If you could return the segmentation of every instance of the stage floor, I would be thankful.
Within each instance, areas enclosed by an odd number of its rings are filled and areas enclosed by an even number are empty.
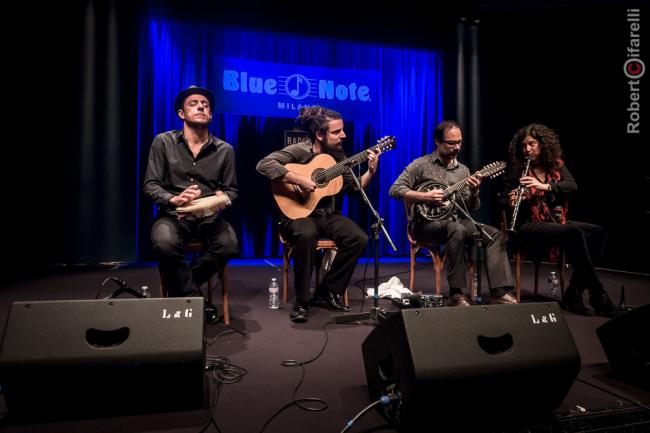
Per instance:
[[[268,309],[268,282],[272,276],[281,280],[280,260],[238,260],[229,266],[231,329],[220,323],[206,327],[207,355],[227,358],[231,364],[243,368],[247,372],[238,382],[218,385],[209,376],[211,401],[216,401],[215,422],[206,431],[220,431],[224,433],[264,432],[337,432],[370,403],[361,346],[373,326],[366,324],[330,324],[333,312],[313,306],[309,311],[309,322],[297,325],[289,321],[292,293],[290,288],[290,302],[282,304],[279,310]],[[633,408],[639,404],[650,405],[650,393],[633,384],[621,382],[612,376],[608,361],[595,330],[608,319],[598,317],[585,317],[565,312],[565,318],[581,357],[581,370],[563,402],[555,411],[558,416]],[[4,329],[9,307],[15,301],[94,299],[106,277],[118,277],[133,287],[148,286],[157,297],[160,284],[157,268],[147,263],[99,267],[69,266],[56,268],[47,274],[5,283],[0,290],[0,326]],[[34,424],[15,424],[6,420],[0,422],[0,432],[154,432],[181,433],[198,432],[210,421],[207,409],[194,411]],[[632,306],[650,304],[650,276],[599,269],[599,273],[613,301],[618,304],[624,286],[625,303]],[[373,261],[364,259],[358,264],[349,293],[352,312],[369,311],[373,300],[362,301],[361,279],[366,278],[365,288],[372,287]],[[394,431],[376,411],[372,410],[356,422],[349,431]],[[380,283],[395,275],[408,283],[408,263],[403,260],[384,260],[380,265]],[[533,265],[525,262],[523,272],[523,302],[548,302],[552,299],[533,295]],[[429,261],[418,262],[416,289],[433,294],[433,273]],[[437,413],[433,406],[430,413],[423,414],[422,422],[430,432],[445,424],[445,413]],[[306,404],[324,410],[306,411],[289,403],[295,398],[314,398],[324,401]],[[555,266],[541,265],[540,287],[547,287],[546,276]],[[302,366],[283,367],[284,360],[313,361]],[[391,301],[381,299],[380,308],[397,310]],[[466,405],[468,416],[472,411],[472,395],[458,405]],[[99,297],[107,296],[117,287],[107,285]],[[285,405],[290,406],[265,425],[273,415]],[[505,401],[501,416],[508,417],[508,407]],[[214,298],[221,314],[219,290]],[[434,343],[444,345],[445,350],[453,350],[453,344]],[[7,411],[1,397],[0,412]],[[448,291],[443,282],[443,295]]]

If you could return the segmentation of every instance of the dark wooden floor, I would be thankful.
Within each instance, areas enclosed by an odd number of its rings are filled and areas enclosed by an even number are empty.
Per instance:
[[[270,278],[280,276],[279,269],[262,261],[233,263],[230,268],[232,328],[239,332],[230,331],[221,324],[207,326],[207,355],[224,357],[248,372],[238,382],[217,387],[210,377],[211,401],[217,396],[215,421],[222,433],[260,432],[274,414],[294,398],[294,390],[300,385],[295,397],[323,399],[326,409],[319,411],[307,411],[291,406],[275,417],[263,432],[338,432],[360,411],[370,403],[360,345],[374,326],[358,324],[328,324],[333,313],[321,308],[311,308],[308,324],[293,324],[287,319],[292,303],[283,304],[279,310],[269,310],[267,289]],[[555,414],[585,411],[591,412],[650,403],[650,393],[632,384],[622,382],[614,378],[595,329],[608,319],[597,317],[584,317],[566,313],[565,318],[580,353],[582,364],[578,377]],[[123,279],[132,287],[149,286],[156,297],[159,284],[157,269],[148,264],[132,265],[111,268],[75,268],[55,269],[49,274],[11,282],[0,289],[0,329],[4,330],[9,307],[15,301],[94,299],[106,277],[114,276]],[[199,432],[209,420],[207,410],[32,424],[16,424],[4,420],[0,426],[2,432],[170,432],[180,433]],[[637,306],[650,304],[650,276],[598,270],[610,295],[617,304],[624,285],[626,304]],[[359,420],[349,431],[394,431],[377,412],[371,411]],[[404,282],[408,281],[407,262],[381,262],[381,282],[396,274]],[[416,287],[425,292],[433,292],[433,274],[427,262],[422,262],[416,278]],[[524,264],[524,302],[549,301],[532,295],[532,265]],[[362,304],[360,288],[350,289],[352,311],[367,311],[372,302]],[[433,428],[444,415],[433,408],[423,421]],[[303,368],[282,366],[284,360],[314,360]],[[363,279],[365,260],[358,265],[354,281]],[[391,302],[382,300],[380,306],[389,310],[395,309]],[[373,264],[370,260],[366,272],[367,278],[372,279]],[[550,265],[543,265],[541,275],[546,276],[551,269]],[[453,344],[444,344],[445,350],[453,350]],[[0,399],[0,412],[7,410]],[[507,416],[508,408],[504,403],[503,416]],[[214,425],[205,431],[218,431]],[[105,290],[101,296],[110,294]]]

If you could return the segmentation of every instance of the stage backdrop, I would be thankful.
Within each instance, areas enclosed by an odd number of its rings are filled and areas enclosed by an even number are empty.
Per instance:
[[[435,126],[443,117],[442,108],[444,80],[442,73],[442,52],[378,46],[337,40],[219,27],[215,25],[151,20],[140,38],[139,77],[138,179],[142,181],[151,141],[157,133],[182,127],[173,109],[174,99],[179,90],[193,84],[213,89],[217,97],[211,132],[235,146],[240,196],[224,215],[235,226],[241,245],[241,257],[266,257],[278,255],[277,217],[267,179],[256,172],[255,166],[262,157],[284,145],[284,131],[291,129],[300,106],[317,104],[335,109],[343,114],[347,136],[345,148],[349,156],[371,146],[384,135],[394,135],[397,141],[396,149],[382,155],[379,170],[369,189],[369,197],[383,217],[400,255],[409,254],[403,204],[388,197],[388,191],[392,183],[410,161],[434,149],[432,134]],[[138,185],[138,258],[151,259],[149,228],[156,214],[153,207]],[[372,217],[359,196],[343,200],[342,210],[369,232]],[[382,255],[395,254],[382,238],[380,245]]]

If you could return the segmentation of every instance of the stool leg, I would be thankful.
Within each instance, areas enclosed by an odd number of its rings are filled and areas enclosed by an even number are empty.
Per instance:
[[[416,255],[417,251],[415,246],[411,245],[410,248],[410,265],[409,286],[410,291],[414,291],[415,271],[415,267]]]
[[[558,265],[560,284],[561,294],[563,297],[565,290],[565,269],[567,269],[566,258],[564,252],[560,252],[562,253],[558,259]]]
[[[222,301],[223,309],[224,325],[230,325],[229,305],[228,286],[227,269],[225,266],[218,274],[221,281],[222,289]]]
[[[517,302],[520,302],[521,298],[521,274],[522,258],[521,253],[515,253],[515,287]]]
[[[470,299],[473,300],[476,298],[475,293],[475,289],[478,290],[478,288],[474,283],[474,278],[473,278],[476,271],[476,266],[474,261],[470,261],[467,265],[468,279],[468,283]]]
[[[289,251],[286,250],[287,246],[285,244],[283,247],[283,301],[284,303],[288,302],[288,286],[289,272],[290,262]]]

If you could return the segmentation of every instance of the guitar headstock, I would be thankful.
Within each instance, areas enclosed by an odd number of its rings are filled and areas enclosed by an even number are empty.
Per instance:
[[[384,152],[394,149],[396,144],[396,140],[394,136],[385,136],[383,137],[377,141],[377,143],[374,147],[383,153]]]
[[[505,170],[506,166],[506,162],[502,161],[497,161],[484,166],[479,172],[482,177],[486,177],[493,178],[502,174]]]

